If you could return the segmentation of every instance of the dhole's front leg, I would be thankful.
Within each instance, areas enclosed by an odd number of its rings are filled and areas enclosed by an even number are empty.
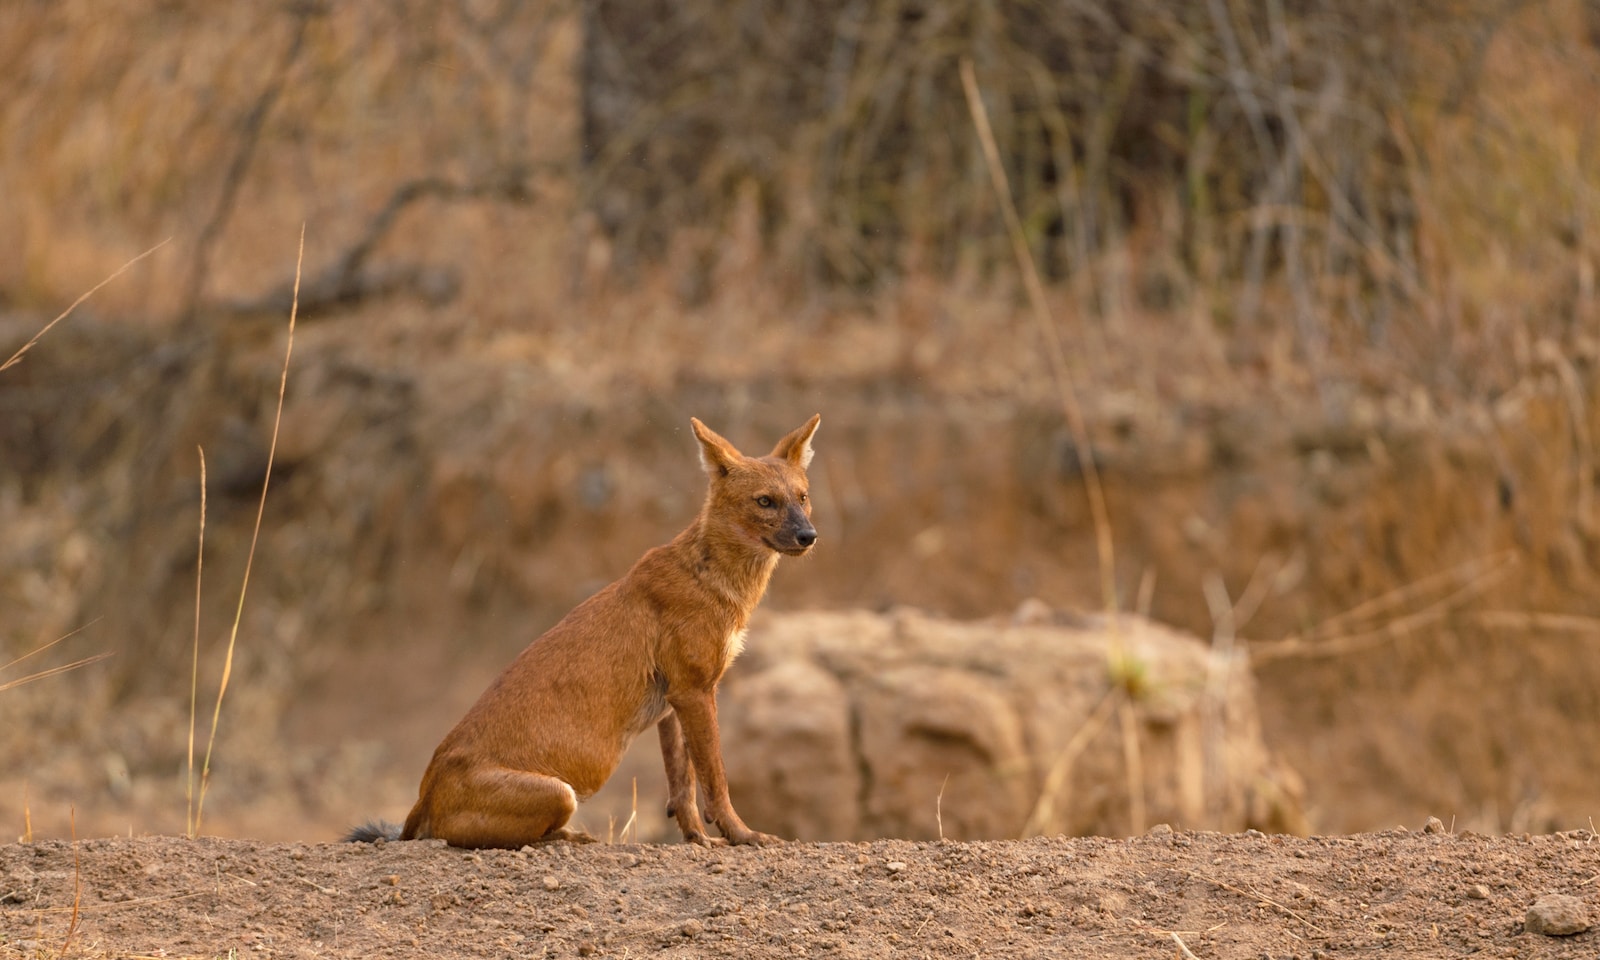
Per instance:
[[[705,793],[709,807],[706,819],[716,825],[729,843],[737,845],[763,845],[781,842],[780,838],[750,829],[736,813],[730,801],[721,755],[714,688],[703,690],[686,690],[675,694],[670,691],[667,698],[680,725],[690,761]],[[684,808],[676,810],[678,822],[687,839],[694,840],[684,818]]]
[[[676,821],[686,841],[708,846],[712,840],[706,836],[698,806],[695,774],[688,755],[681,726],[675,711],[671,711],[657,725],[668,788],[667,815]]]

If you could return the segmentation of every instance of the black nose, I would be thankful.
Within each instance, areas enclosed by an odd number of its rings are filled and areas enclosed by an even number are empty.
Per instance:
[[[815,529],[810,528],[799,531],[796,535],[796,539],[799,545],[803,547],[808,547],[814,544],[817,538],[817,534]]]

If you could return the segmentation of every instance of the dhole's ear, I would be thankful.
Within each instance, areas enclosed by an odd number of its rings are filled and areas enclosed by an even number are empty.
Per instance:
[[[784,459],[801,469],[808,467],[814,455],[810,442],[820,422],[820,414],[816,414],[802,426],[784,437],[775,447],[771,456]]]
[[[692,428],[700,444],[700,459],[707,473],[714,477],[722,477],[727,475],[735,464],[743,458],[742,454],[727,441],[695,418],[691,417]]]

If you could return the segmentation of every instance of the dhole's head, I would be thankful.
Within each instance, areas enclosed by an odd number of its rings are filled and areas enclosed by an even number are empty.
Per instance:
[[[769,455],[757,458],[744,456],[726,440],[694,418],[690,421],[701,448],[701,460],[711,480],[703,518],[705,522],[749,542],[792,557],[807,553],[818,537],[811,522],[806,469],[813,455],[810,441],[820,422],[820,413],[780,440]]]

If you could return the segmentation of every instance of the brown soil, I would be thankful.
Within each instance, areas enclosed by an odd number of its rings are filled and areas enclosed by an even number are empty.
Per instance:
[[[1532,837],[1451,835],[1438,831],[1307,838],[1156,831],[1131,840],[1045,838],[981,843],[885,841],[854,844],[791,844],[763,850],[672,845],[552,845],[515,851],[460,852],[435,841],[381,844],[293,844],[164,838],[51,841],[0,847],[0,954],[90,956],[368,957],[386,953],[443,958],[486,956],[977,956],[1218,957],[1408,956],[1593,957],[1598,943],[1594,931],[1557,939],[1525,931],[1526,909],[1547,892],[1570,894],[1595,910],[1600,846],[1589,831]]]

